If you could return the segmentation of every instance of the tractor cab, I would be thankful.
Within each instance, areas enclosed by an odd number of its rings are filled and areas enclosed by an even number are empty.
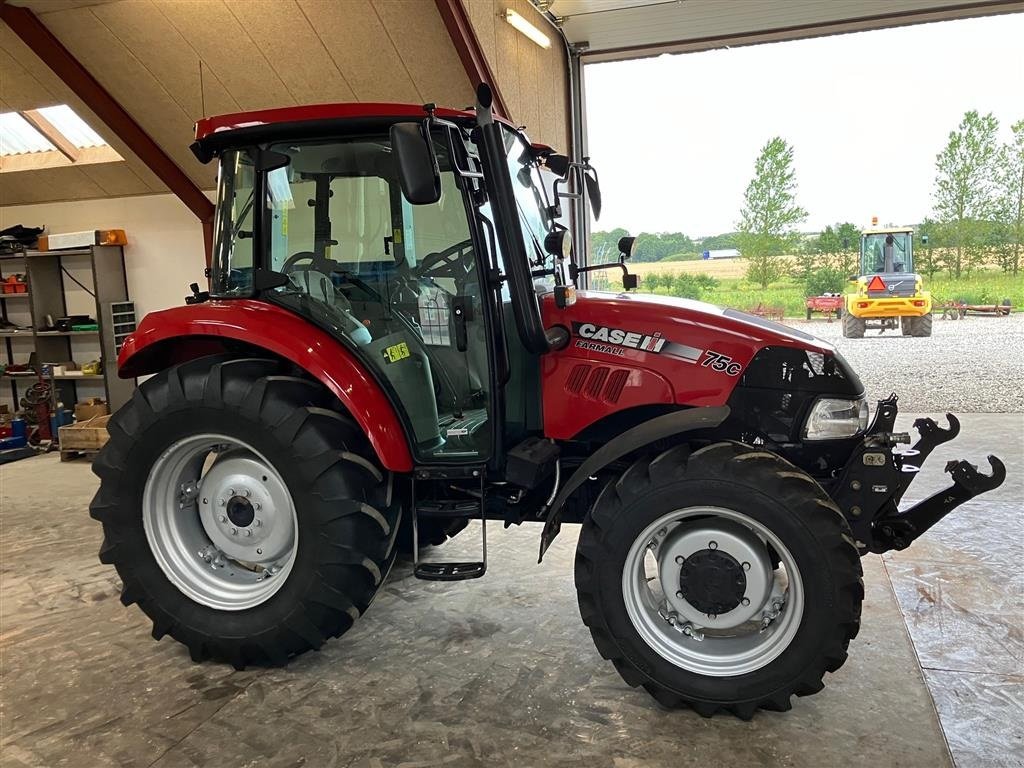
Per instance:
[[[526,396],[525,381],[537,389],[537,353],[546,348],[545,336],[528,322],[539,323],[538,292],[549,290],[563,266],[569,234],[557,223],[557,207],[551,203],[552,180],[541,178],[548,149],[537,150],[520,132],[501,122],[490,123],[495,158],[511,183],[502,213],[511,213],[509,221],[498,221],[492,201],[501,197],[487,192],[479,131],[474,114],[428,109],[415,120],[402,115],[354,126],[358,116],[344,120],[345,130],[332,137],[321,124],[315,134],[283,131],[278,127],[230,131],[231,142],[218,147],[216,132],[196,149],[217,154],[220,170],[211,294],[214,299],[256,297],[288,309],[334,336],[359,359],[388,392],[406,429],[416,462],[475,464],[487,461],[540,419],[539,402]],[[522,344],[505,344],[505,337],[530,333]],[[507,260],[517,245],[527,253]],[[518,241],[506,242],[513,227]]]
[[[861,240],[861,275],[890,274],[902,274],[913,273],[913,232],[909,230],[884,230],[863,232]]]

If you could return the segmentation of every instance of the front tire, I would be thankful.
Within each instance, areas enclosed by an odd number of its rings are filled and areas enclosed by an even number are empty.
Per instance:
[[[705,717],[724,709],[746,720],[759,708],[788,710],[792,694],[807,695],[821,691],[823,673],[838,670],[846,660],[848,644],[858,632],[863,592],[861,565],[845,519],[814,479],[774,454],[733,443],[718,443],[691,453],[684,445],[636,462],[618,480],[608,483],[584,522],[577,550],[575,574],[580,610],[601,655],[612,661],[627,684],[643,687],[666,707],[690,706]],[[773,555],[779,559],[779,571],[772,570]]]
[[[335,410],[332,397],[317,382],[287,374],[275,360],[212,357],[194,360],[168,369],[142,384],[129,402],[109,422],[110,439],[92,466],[102,482],[89,511],[104,527],[100,561],[114,565],[123,583],[121,599],[126,606],[136,602],[152,621],[154,639],[168,634],[188,647],[193,660],[223,660],[240,669],[248,665],[278,665],[347,631],[369,605],[393,563],[400,508],[390,499],[390,477],[378,466],[365,438],[353,420]]]

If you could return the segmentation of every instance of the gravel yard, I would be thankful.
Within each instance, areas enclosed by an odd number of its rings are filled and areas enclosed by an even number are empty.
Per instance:
[[[835,344],[861,378],[872,401],[896,391],[901,412],[967,413],[972,412],[1007,413],[1024,411],[1024,314],[1017,313],[1007,317],[970,316],[960,321],[943,320],[936,316],[931,338],[902,337],[899,333],[871,331],[862,339],[843,339],[840,322],[821,319],[809,321],[786,321],[791,325]]]

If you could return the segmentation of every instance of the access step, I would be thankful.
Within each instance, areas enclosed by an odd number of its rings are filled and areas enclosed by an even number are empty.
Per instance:
[[[487,561],[485,504],[486,506],[486,489],[483,468],[476,468],[466,472],[467,476],[479,481],[478,489],[473,500],[445,500],[437,502],[417,502],[416,492],[417,480],[423,478],[420,469],[414,476],[412,484],[412,511],[413,557],[414,574],[416,578],[433,581],[456,581],[480,578],[485,574]],[[432,516],[455,516],[464,517],[475,512],[481,521],[481,544],[482,556],[480,561],[460,562],[420,562],[419,556],[418,518],[421,513]]]
[[[482,577],[486,571],[486,562],[434,562],[432,563],[420,563],[416,565],[414,572],[416,578],[433,581],[454,581],[474,579]]]
[[[480,507],[480,501],[475,499],[463,500],[453,500],[417,502],[416,514],[431,517],[464,517],[478,514]]]

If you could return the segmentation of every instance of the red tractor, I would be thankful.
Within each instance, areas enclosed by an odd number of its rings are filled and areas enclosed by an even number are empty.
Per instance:
[[[491,116],[489,91],[481,85],[475,111],[383,104],[324,105],[227,115],[200,121],[193,150],[199,160],[219,162],[219,189],[209,293],[194,287],[186,306],[150,314],[120,352],[121,376],[151,376],[109,423],[110,440],[93,465],[102,482],[90,512],[104,527],[101,561],[117,566],[125,604],[137,603],[153,622],[153,637],[171,636],[188,647],[193,659],[276,666],[345,632],[370,606],[401,549],[412,556],[418,578],[452,581],[483,576],[487,562],[421,562],[421,549],[457,533],[472,519],[542,523],[541,557],[564,523],[581,524],[574,571],[580,610],[598,648],[631,686],[643,686],[662,704],[751,717],[758,708],[788,710],[792,694],[812,695],[843,662],[859,626],[863,593],[860,555],[903,548],[961,503],[1002,483],[1006,470],[993,456],[989,476],[964,461],[951,463],[952,487],[902,512],[898,503],[928,452],[957,433],[923,418],[913,450],[896,448],[910,436],[894,432],[896,396],[879,401],[872,421],[860,379],[830,344],[783,325],[698,302],[630,293],[575,292],[578,267],[560,214],[563,199],[588,197],[597,214],[600,198],[594,169],[528,141],[522,131]],[[625,265],[632,239],[622,239],[624,287],[636,286]]]

